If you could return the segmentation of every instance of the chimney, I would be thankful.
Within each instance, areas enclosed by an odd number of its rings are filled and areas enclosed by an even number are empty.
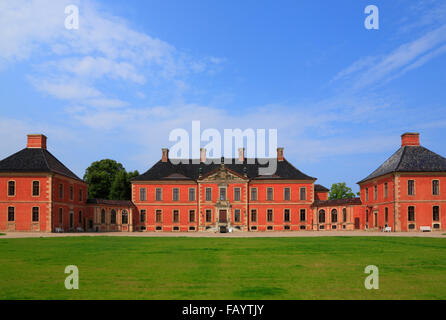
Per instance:
[[[418,133],[406,133],[401,136],[402,138],[402,147],[407,146],[420,146],[420,137],[419,139],[420,134]]]
[[[31,134],[27,135],[27,148],[42,149],[47,149],[47,138],[45,135],[41,134]]]
[[[238,162],[244,163],[245,157],[245,148],[240,148],[238,149],[239,155],[238,160],[240,161]]]
[[[164,148],[163,150],[162,148],[162,161],[163,163],[167,163],[169,160],[169,149]]]
[[[280,162],[284,161],[284,148],[278,148],[277,151],[277,160]]]
[[[201,148],[200,151],[200,161],[201,163],[205,163],[207,159],[206,158],[206,154],[207,150],[205,148]]]

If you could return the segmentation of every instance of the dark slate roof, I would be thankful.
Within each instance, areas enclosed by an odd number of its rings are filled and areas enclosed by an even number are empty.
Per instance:
[[[133,201],[123,200],[116,200],[96,199],[87,199],[87,204],[110,205],[108,206],[119,206],[134,207],[134,204],[131,202]]]
[[[78,180],[83,181],[78,177],[49,152],[45,149],[33,148],[26,148],[0,161],[0,172],[6,173],[54,173]]]
[[[319,184],[315,184],[314,189],[315,187],[315,192],[328,192],[331,191],[327,188]]]
[[[359,182],[360,183],[394,172],[446,172],[446,159],[439,155],[421,146],[403,146],[394,154],[380,166],[380,167],[367,177]]]
[[[345,199],[327,200],[318,200],[314,202],[313,207],[330,207],[343,206],[358,205],[362,205],[362,202],[360,198],[353,198],[349,199]]]
[[[204,176],[218,169],[221,165],[216,163],[210,164],[195,164],[191,163],[191,160],[186,160],[185,162],[178,165],[173,165],[170,161],[163,163],[161,160],[145,173],[132,179],[132,181],[185,180],[190,180],[195,181],[199,179],[200,173]],[[252,165],[247,158],[242,164],[236,159],[225,159],[225,168],[227,168],[242,176],[246,173],[249,179],[265,179],[269,180],[273,179],[282,180],[316,180],[316,178],[311,177],[301,172],[286,160],[277,162],[277,169],[275,174],[271,176],[259,176],[259,168],[268,166],[258,163],[263,161],[256,159]]]

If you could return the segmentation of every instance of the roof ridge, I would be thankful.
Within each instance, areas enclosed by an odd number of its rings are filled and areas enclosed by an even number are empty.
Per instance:
[[[400,166],[404,156],[407,149],[406,150],[406,146],[401,147],[403,148],[403,150],[399,160],[397,166],[396,166],[394,171],[398,171],[398,170]]]
[[[51,169],[49,165],[45,154],[44,149],[41,149],[42,155],[46,165],[49,171],[51,171]]]

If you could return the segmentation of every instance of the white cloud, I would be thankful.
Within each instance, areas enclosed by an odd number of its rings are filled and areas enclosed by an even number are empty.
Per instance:
[[[29,77],[30,80],[37,89],[43,92],[51,95],[59,99],[66,100],[71,100],[76,101],[94,98],[100,98],[103,94],[98,90],[74,79],[61,79],[49,80]]]
[[[353,88],[358,90],[370,86],[385,82],[395,78],[396,76],[400,76],[406,72],[417,68],[423,65],[433,58],[445,52],[443,49],[437,49],[446,43],[446,24],[428,32],[415,40],[406,43],[400,46],[388,54],[380,57],[368,57],[359,59],[347,68],[340,72],[331,82],[343,80],[351,81]],[[406,68],[404,72],[399,72]]]
[[[108,13],[105,6],[99,6],[96,1],[84,0],[13,0],[15,1],[0,1],[0,65],[6,67],[25,60],[33,61],[33,67],[28,77],[37,89],[61,100],[67,100],[72,104],[81,104],[92,105],[84,99],[98,98],[102,99],[99,104],[115,99],[113,89],[99,89],[99,81],[106,80],[118,83],[122,82],[138,85],[158,86],[162,84],[179,89],[183,92],[188,89],[186,79],[189,74],[215,71],[214,65],[221,65],[224,59],[212,58],[194,58],[180,51],[166,42],[148,35],[135,29],[125,20]],[[64,25],[66,16],[65,8],[69,3],[79,6],[80,22],[79,30],[67,30]],[[142,88],[135,90],[134,95],[138,94]]]

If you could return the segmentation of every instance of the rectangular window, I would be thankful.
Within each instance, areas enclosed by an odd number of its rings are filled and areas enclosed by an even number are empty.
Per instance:
[[[234,212],[234,221],[237,223],[241,222],[241,218],[240,209],[236,209]]]
[[[59,187],[59,199],[63,199],[63,184],[60,184]]]
[[[220,199],[221,201],[225,201],[226,199],[226,188],[220,188]]]
[[[272,209],[268,209],[267,212],[267,222],[273,222],[273,211]]]
[[[156,197],[156,201],[162,201],[162,189],[160,188],[156,188],[156,193],[155,191]]]
[[[385,208],[385,222],[387,225],[388,221],[388,215],[389,211],[388,213],[388,208]]]
[[[240,188],[235,188],[234,191],[234,201],[241,201],[241,192]]]
[[[386,198],[387,200],[388,196],[388,183],[385,183],[384,186],[384,198]]]
[[[305,209],[301,209],[300,212],[300,222],[305,222],[306,220],[306,211]]]
[[[141,223],[145,223],[146,221],[146,210],[141,210],[140,215],[140,221]]]
[[[71,211],[69,220],[70,228],[72,229],[74,226],[74,213],[72,212]]]
[[[70,186],[70,200],[74,200],[74,190],[73,186]]]
[[[290,222],[290,211],[289,209],[285,209],[284,212],[284,221],[286,222]]]
[[[205,195],[206,202],[207,201],[212,201],[212,188],[206,188]]]
[[[82,224],[82,217],[83,215],[82,211],[79,211],[79,218],[78,216],[79,220],[79,224]]]
[[[9,181],[8,184],[8,196],[15,196],[15,181]]]
[[[439,180],[433,180],[432,183],[432,194],[435,195],[439,195]]]
[[[273,201],[273,188],[267,188],[267,201]]]
[[[207,223],[211,223],[212,221],[212,210],[206,210],[206,221]]]
[[[408,183],[408,195],[414,195],[415,193],[415,181],[413,180],[409,180]]]
[[[256,201],[257,201],[257,188],[252,188],[251,191],[251,200]]]
[[[174,210],[173,213],[173,223],[179,223],[179,212],[178,210]]]
[[[79,201],[82,202],[83,200],[83,190],[81,189],[79,189]]]
[[[434,206],[433,209],[433,221],[438,222],[440,221],[440,208],[438,206]]]
[[[415,220],[415,207],[411,206],[412,207],[408,207],[408,221],[410,222],[414,222]]]
[[[365,190],[366,201],[369,201],[369,190],[367,187]]]
[[[59,225],[62,225],[63,223],[63,208],[59,208]]]
[[[39,196],[40,194],[40,183],[39,181],[35,181],[33,182],[32,195],[35,196]]]
[[[378,187],[376,184],[374,187],[374,200],[378,200]]]
[[[300,188],[300,199],[301,201],[306,200],[306,188]]]
[[[13,207],[8,207],[8,222],[14,222],[15,220],[15,208]]]
[[[193,210],[192,209],[189,213],[189,222],[191,223],[195,222],[195,211]]]
[[[287,187],[284,190],[284,200],[287,201],[291,200],[290,189],[291,188]]]
[[[146,193],[146,188],[141,188],[140,191],[140,201],[145,201],[147,200]]]
[[[257,210],[251,210],[251,221],[253,222],[257,222]]]
[[[190,188],[189,191],[189,201],[195,201],[195,190],[194,188]]]
[[[179,201],[179,190],[178,188],[174,188],[173,191],[173,201]]]
[[[156,215],[155,220],[156,218],[156,223],[162,223],[162,211],[160,210],[156,210]]]

